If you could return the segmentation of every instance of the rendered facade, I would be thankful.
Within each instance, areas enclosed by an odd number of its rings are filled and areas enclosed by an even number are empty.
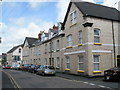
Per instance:
[[[7,52],[7,63],[8,65],[19,64],[20,63],[21,65],[22,61],[22,45],[17,45],[19,46],[16,46],[11,49]]]

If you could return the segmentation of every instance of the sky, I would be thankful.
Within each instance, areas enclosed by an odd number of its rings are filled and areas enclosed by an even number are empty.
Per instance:
[[[23,44],[25,37],[32,37],[37,38],[38,36],[38,34],[41,30],[46,32],[55,24],[57,24],[57,22],[63,22],[70,0],[2,0],[4,1],[0,2],[0,36],[2,39],[2,43],[0,43],[0,54],[5,53],[11,49],[13,47],[17,45]],[[85,1],[90,2],[98,4],[101,4],[106,6],[113,7],[118,9],[118,3],[120,0],[82,0]]]

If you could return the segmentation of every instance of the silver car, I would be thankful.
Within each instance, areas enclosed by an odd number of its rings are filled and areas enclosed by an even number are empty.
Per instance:
[[[45,75],[55,75],[56,71],[55,73],[55,68],[53,66],[47,65],[41,65],[37,70],[37,74],[40,74],[44,76]]]

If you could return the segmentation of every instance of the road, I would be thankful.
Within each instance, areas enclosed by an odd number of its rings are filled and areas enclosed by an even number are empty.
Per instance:
[[[64,78],[60,77],[58,76],[60,75],[54,76],[42,76],[27,72],[23,71],[11,70],[3,70],[4,74],[6,74],[10,79],[11,77],[13,82],[15,82],[12,84],[15,84],[14,87],[21,88],[98,88],[102,90],[103,90],[104,87],[105,89],[105,90],[107,89],[108,90],[110,89],[115,90],[115,89],[105,86],[98,84],[100,85],[95,84],[92,82],[88,82],[85,80],[84,82],[83,78],[81,82],[81,80],[69,79]],[[5,77],[3,77],[3,82],[5,79]],[[5,88],[4,86],[3,88]]]

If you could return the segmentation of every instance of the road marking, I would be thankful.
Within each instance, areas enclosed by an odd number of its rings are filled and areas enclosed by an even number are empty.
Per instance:
[[[82,83],[89,84],[88,82],[84,82]]]
[[[94,85],[96,84],[90,83],[88,84],[93,85]]]
[[[59,77],[56,78],[59,78],[70,81],[81,82],[85,84],[88,84],[93,86],[94,85],[95,85],[102,88],[106,88],[111,90],[115,90],[110,87],[105,86],[101,85],[98,85],[93,83],[87,82],[76,80],[70,80],[69,78],[65,78],[57,76]]]
[[[105,86],[101,85],[97,85],[100,87],[105,88]]]
[[[16,81],[14,79],[10,74],[4,71],[5,74],[9,76],[7,77],[9,77],[11,81],[14,86],[14,87],[19,88],[21,88],[20,85],[18,85]]]

